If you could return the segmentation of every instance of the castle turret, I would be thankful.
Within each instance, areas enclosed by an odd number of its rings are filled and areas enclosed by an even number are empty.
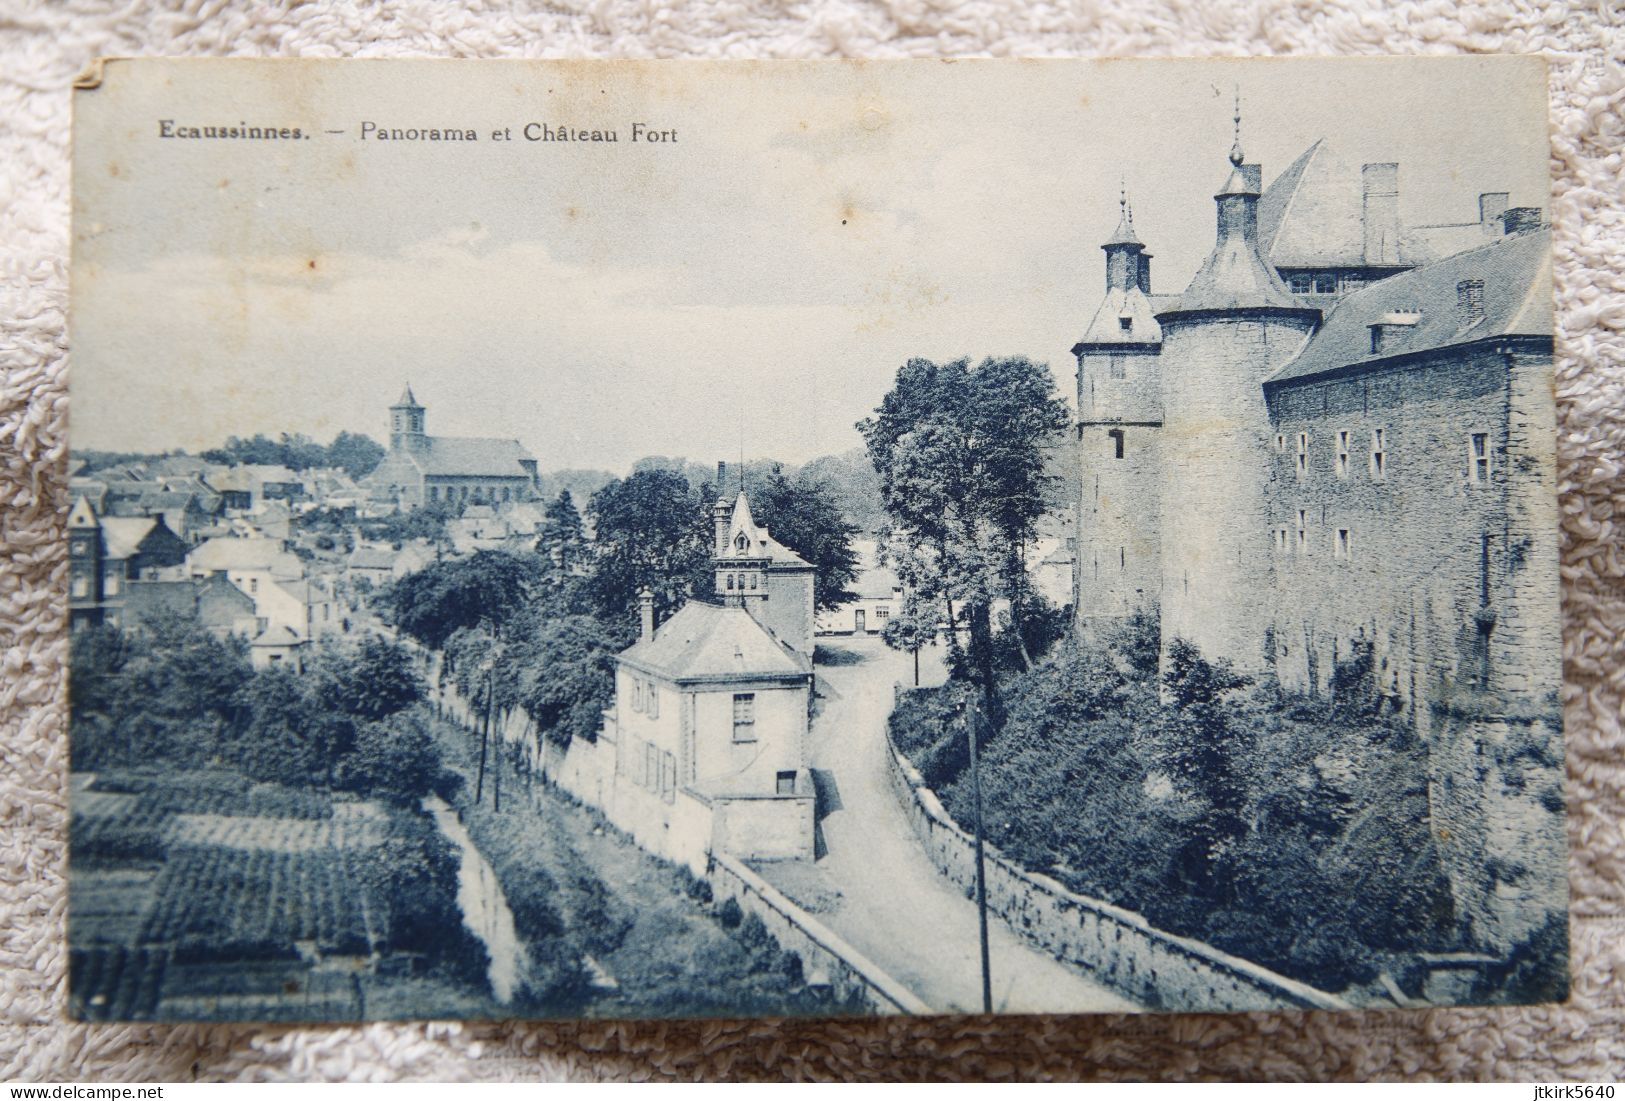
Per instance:
[[[813,649],[814,567],[771,537],[767,529],[757,525],[752,516],[746,493],[741,489],[731,509],[719,501],[714,513],[717,523],[718,546],[715,561],[716,595],[724,605],[743,608],[788,647],[810,657]],[[726,509],[727,527],[722,526]]]
[[[391,450],[419,450],[425,445],[427,437],[425,431],[425,407],[420,405],[407,384],[399,400],[391,406],[390,445]]]
[[[1210,659],[1227,659],[1243,670],[1259,670],[1269,661],[1267,638],[1271,557],[1267,502],[1269,421],[1261,383],[1299,350],[1320,319],[1320,311],[1303,307],[1258,252],[1258,203],[1261,191],[1261,166],[1246,163],[1240,141],[1238,96],[1235,143],[1230,154],[1231,172],[1217,196],[1217,236],[1213,251],[1177,303],[1157,314],[1162,336],[1161,385],[1164,437],[1175,442],[1161,480],[1161,624],[1164,649],[1177,637],[1193,643]]]
[[[1106,293],[1082,339],[1071,349],[1078,363],[1079,452],[1081,469],[1074,607],[1078,624],[1086,630],[1156,607],[1161,579],[1158,530],[1159,439],[1162,415],[1158,361],[1162,338],[1150,297],[1148,253],[1137,236],[1126,194],[1121,194],[1119,226],[1102,247],[1106,255]]]

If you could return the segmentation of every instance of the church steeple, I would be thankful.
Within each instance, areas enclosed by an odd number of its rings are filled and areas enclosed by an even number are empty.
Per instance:
[[[390,445],[391,450],[415,450],[426,444],[425,425],[426,408],[418,403],[408,382],[399,400],[391,406]]]

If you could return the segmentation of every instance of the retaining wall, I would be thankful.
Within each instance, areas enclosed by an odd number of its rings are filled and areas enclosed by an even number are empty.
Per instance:
[[[808,981],[826,981],[839,999],[855,996],[876,1012],[887,1014],[928,1014],[934,1011],[857,950],[737,860],[724,854],[712,855],[709,878],[717,905],[732,897],[746,914],[756,914],[784,950],[799,954]]]
[[[1029,942],[1149,1008],[1216,1012],[1291,1007],[1333,1009],[1353,1008],[1342,999],[1197,941],[1154,928],[1142,915],[1070,891],[1051,878],[1026,871],[1003,857],[993,845],[983,844],[988,909]],[[930,859],[943,875],[970,895],[975,886],[974,839],[956,825],[906,757],[889,744],[891,782]]]

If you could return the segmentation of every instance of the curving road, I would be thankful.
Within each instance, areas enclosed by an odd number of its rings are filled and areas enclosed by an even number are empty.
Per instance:
[[[976,905],[936,871],[914,833],[889,783],[885,726],[892,706],[894,682],[912,683],[912,658],[887,649],[878,639],[820,640],[819,689],[819,710],[812,727],[812,764],[821,795],[821,855],[815,864],[761,864],[757,870],[922,999],[942,1012],[980,1012],[982,1006]],[[994,1009],[1003,1012],[1134,1012],[1140,1007],[1024,943],[994,915],[989,924]],[[937,651],[921,653],[922,684],[940,683],[943,675]]]

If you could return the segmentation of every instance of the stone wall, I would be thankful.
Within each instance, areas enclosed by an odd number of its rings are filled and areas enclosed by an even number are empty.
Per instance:
[[[1196,941],[1154,928],[1139,914],[1071,892],[1053,879],[1026,871],[1002,857],[993,845],[985,845],[985,875],[989,910],[1031,944],[1149,1008],[1175,1007],[1182,1011],[1221,1012],[1291,1007],[1331,1009],[1352,1008],[1342,999]],[[974,841],[952,820],[909,761],[890,746],[891,777],[895,793],[936,869],[969,894],[974,888]]]
[[[808,983],[829,985],[837,997],[844,1000],[855,996],[871,1009],[884,1014],[927,1014],[934,1011],[850,945],[734,858],[719,854],[712,857],[709,876],[716,904],[733,897],[746,914],[756,914],[784,951],[795,952],[801,959]]]

